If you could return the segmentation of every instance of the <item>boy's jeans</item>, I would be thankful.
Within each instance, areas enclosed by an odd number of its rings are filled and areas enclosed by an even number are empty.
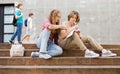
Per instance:
[[[12,42],[14,40],[16,36],[18,36],[17,40],[18,38],[18,42],[21,42],[21,38],[22,30],[22,23],[18,23],[17,26],[16,32],[14,33],[11,39]]]
[[[63,51],[62,48],[55,44],[49,39],[51,31],[46,29],[44,29],[41,33],[36,43],[38,48],[40,48],[39,53],[47,53],[52,56],[54,56],[61,55]],[[40,56],[38,55],[36,54],[36,56]]]

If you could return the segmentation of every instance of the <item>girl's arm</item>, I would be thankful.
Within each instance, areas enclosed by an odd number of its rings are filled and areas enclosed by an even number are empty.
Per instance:
[[[20,16],[17,16],[16,14],[15,18],[18,19],[23,16],[23,14],[22,12]]]
[[[60,35],[61,38],[63,39],[67,37],[71,31],[79,29],[78,25],[75,25],[75,26],[67,28],[67,30],[61,30]],[[78,34],[80,34],[79,31]]]
[[[71,27],[71,28],[66,29],[68,30],[61,30],[60,34],[60,38],[64,39],[65,38],[66,38],[71,31],[75,30],[75,27]]]
[[[66,29],[66,26],[62,25],[52,25],[47,28],[51,30],[58,29]]]

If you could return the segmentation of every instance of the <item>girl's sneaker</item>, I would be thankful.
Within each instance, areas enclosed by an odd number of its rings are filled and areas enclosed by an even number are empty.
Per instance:
[[[39,57],[39,52],[32,52],[31,55],[31,57]]]
[[[50,54],[44,53],[40,53],[39,58],[48,59],[49,59],[53,56],[48,55]]]

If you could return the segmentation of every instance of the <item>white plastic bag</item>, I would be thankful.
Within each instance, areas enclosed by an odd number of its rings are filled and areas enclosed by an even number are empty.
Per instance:
[[[10,56],[13,57],[19,57],[24,56],[24,52],[25,48],[20,44],[16,44],[18,45],[12,45],[10,51]]]

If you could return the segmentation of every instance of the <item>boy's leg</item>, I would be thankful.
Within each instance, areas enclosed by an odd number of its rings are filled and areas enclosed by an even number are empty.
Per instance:
[[[78,48],[79,47],[81,50],[85,51],[85,57],[90,58],[94,58],[99,57],[99,54],[95,53],[96,52],[91,51],[88,49],[87,48],[84,44],[82,40],[80,39],[79,35],[75,32],[74,32],[71,38],[73,42],[72,44],[76,44]]]
[[[75,31],[72,36],[75,44],[82,50],[85,51],[87,48],[84,44],[82,40],[81,40],[79,36]]]
[[[61,47],[64,49],[69,49],[69,45],[70,47],[69,43],[70,44],[72,40],[71,41],[71,37],[66,39],[65,39],[58,42],[58,43],[60,46]]]
[[[96,49],[102,51],[103,47],[92,38],[90,37],[81,36],[82,41],[85,43],[91,44],[89,45]]]
[[[26,34],[25,34],[22,39],[23,42],[26,38],[27,37]]]
[[[86,50],[87,48],[86,47],[76,32],[74,32],[72,36],[66,39],[61,41],[60,43],[59,41],[59,45],[64,49],[70,49],[72,45],[73,48],[73,45],[77,45],[77,47],[78,47],[82,50]]]
[[[109,50],[105,49],[98,43],[92,38],[90,37],[81,37],[83,41],[89,43],[90,45],[96,49],[101,51],[102,53],[103,58],[104,57],[117,56],[117,54],[115,53],[113,53]]]

